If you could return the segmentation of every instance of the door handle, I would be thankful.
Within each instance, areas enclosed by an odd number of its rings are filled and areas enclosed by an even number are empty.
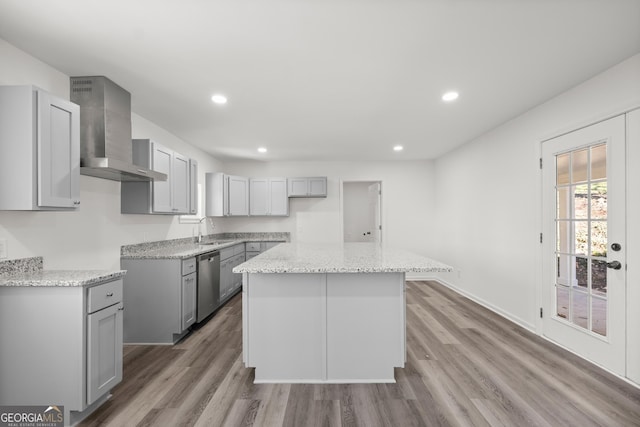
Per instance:
[[[620,270],[622,267],[621,263],[618,261],[607,262],[607,267],[616,270]]]

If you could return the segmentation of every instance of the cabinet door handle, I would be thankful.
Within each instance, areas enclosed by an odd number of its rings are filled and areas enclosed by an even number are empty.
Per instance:
[[[120,306],[119,308],[118,306],[118,311],[123,311],[124,310],[124,306]]]
[[[107,294],[106,292],[106,297],[113,297],[114,293],[113,295],[113,292],[108,292]]]

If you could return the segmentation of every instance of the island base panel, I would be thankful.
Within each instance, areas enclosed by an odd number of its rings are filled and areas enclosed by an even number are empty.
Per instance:
[[[247,366],[256,368],[255,383],[394,383],[394,367],[403,367],[405,360],[405,310],[404,273],[344,273],[276,274],[249,273],[244,275],[243,304],[244,359]]]

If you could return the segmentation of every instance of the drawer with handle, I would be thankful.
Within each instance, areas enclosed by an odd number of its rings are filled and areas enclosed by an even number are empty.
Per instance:
[[[261,247],[261,242],[247,242],[246,247],[246,251],[251,252],[259,252],[262,250]]]
[[[88,313],[92,313],[122,301],[123,297],[123,284],[122,280],[116,280],[88,288],[88,300],[87,311]]]
[[[196,257],[192,258],[186,259],[182,261],[182,275],[184,276],[192,273],[196,271]]]

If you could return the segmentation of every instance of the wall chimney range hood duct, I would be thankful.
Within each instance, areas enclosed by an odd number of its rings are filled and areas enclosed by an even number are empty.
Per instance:
[[[71,89],[70,100],[80,106],[81,168],[81,174],[117,181],[149,181],[153,180],[166,181],[168,175],[132,164],[131,94],[104,76],[87,76],[85,77],[71,77]]]

